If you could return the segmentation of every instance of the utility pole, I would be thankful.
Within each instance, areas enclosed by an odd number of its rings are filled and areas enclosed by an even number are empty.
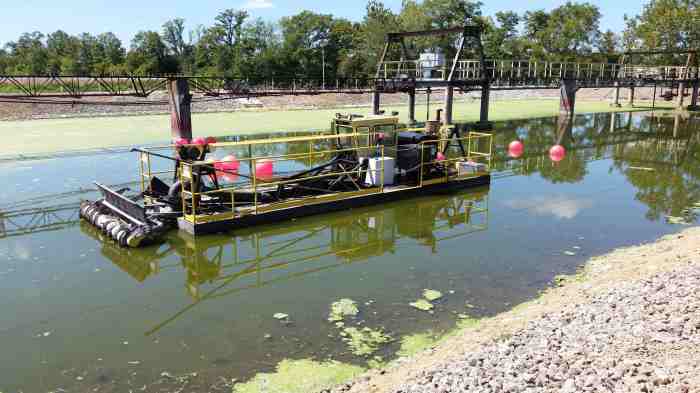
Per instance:
[[[323,45],[322,48],[322,90],[325,90],[326,85],[325,66],[325,45]]]

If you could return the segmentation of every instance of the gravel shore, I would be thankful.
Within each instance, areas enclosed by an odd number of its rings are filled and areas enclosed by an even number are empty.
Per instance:
[[[700,228],[691,228],[677,235],[668,236],[655,243],[616,251],[608,255],[591,260],[580,274],[563,280],[562,285],[543,294],[541,298],[501,315],[482,322],[475,329],[468,329],[446,340],[437,347],[410,359],[401,359],[387,369],[375,371],[349,384],[339,387],[334,391],[416,393],[481,392],[700,392],[700,252]]]

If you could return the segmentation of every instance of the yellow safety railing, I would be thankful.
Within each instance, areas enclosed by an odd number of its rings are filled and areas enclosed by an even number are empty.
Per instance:
[[[492,134],[479,132],[469,132],[468,136],[457,138],[447,138],[436,140],[424,141],[420,143],[421,147],[421,166],[419,183],[417,187],[440,183],[445,183],[457,179],[465,179],[479,177],[490,172],[492,155]],[[459,149],[460,153],[466,141],[466,145],[465,154],[450,157],[449,155],[439,160],[425,161],[425,150],[428,145],[442,146],[447,143],[450,149]],[[439,165],[444,167],[444,176],[436,178],[426,179],[424,177],[425,172],[424,168],[428,166],[434,166]],[[474,169],[472,173],[461,173],[463,164]],[[453,163],[454,168],[451,167]]]
[[[320,150],[314,151],[311,143],[307,152],[258,157],[238,158],[241,167],[250,167],[249,173],[234,173],[248,180],[211,191],[197,191],[203,185],[198,183],[200,178],[197,174],[202,172],[201,168],[213,169],[213,161],[193,162],[181,161],[179,170],[181,184],[191,184],[189,190],[183,189],[182,194],[183,211],[185,219],[194,224],[225,220],[250,214],[257,214],[273,210],[299,206],[311,203],[336,200],[354,196],[382,192],[384,188],[384,159],[380,160],[382,167],[376,170],[349,169],[314,175],[303,176],[292,179],[259,176],[256,164],[265,161],[273,164],[288,161],[306,161],[318,156],[328,156],[343,153],[355,152],[360,156],[378,158],[385,158],[384,146],[369,145],[377,138],[372,134],[344,134],[339,135],[314,136],[294,138],[280,138],[272,140],[258,140],[249,142],[252,144],[300,142],[331,140],[352,138],[356,145],[359,137],[363,137],[367,142],[361,146]],[[375,172],[380,171],[378,187],[362,187],[357,183],[358,191],[348,191],[289,199],[282,201],[263,203],[258,200],[259,191],[267,189],[272,190],[279,186],[313,180],[352,175],[358,176],[360,183],[365,181],[361,178],[371,171]],[[198,206],[203,198],[213,195],[221,195],[230,194],[230,210],[206,214],[198,213]],[[235,192],[248,191],[253,195],[253,203],[246,207],[236,206]],[[245,142],[225,142],[211,145],[216,148],[227,147],[239,147],[249,145]]]
[[[298,153],[256,156],[237,158],[241,170],[229,173],[237,177],[232,184],[220,184],[214,189],[206,189],[207,174],[229,172],[215,167],[213,160],[189,162],[179,161],[177,175],[181,185],[183,218],[193,224],[229,220],[249,215],[319,203],[335,201],[353,197],[385,192],[385,158],[390,157],[395,158],[397,148],[395,138],[384,139],[386,146],[376,144],[378,137],[377,133],[348,133],[339,135],[323,135],[257,140],[245,142],[224,142],[209,145],[214,149],[241,148],[267,144],[308,143],[308,149],[304,148]],[[420,142],[420,172],[417,184],[401,184],[402,188],[417,188],[432,184],[481,176],[491,169],[492,137],[489,133],[471,132],[465,137],[432,140]],[[349,168],[339,167],[325,173],[312,173],[292,178],[260,176],[257,169],[259,163],[266,161],[278,168],[285,165],[278,165],[284,161],[310,164],[320,157],[333,157],[343,153],[354,153],[360,159],[379,158],[379,169],[366,166]],[[308,181],[346,177],[347,181],[356,183],[356,190],[325,193],[277,200],[259,200],[262,191],[274,191],[287,185]],[[142,191],[146,190],[151,179],[158,174],[172,174],[176,171],[153,171],[152,153],[141,151],[139,157]],[[444,160],[426,161],[425,149],[440,146],[448,142],[453,151],[461,143],[466,153],[455,155],[448,152]],[[425,168],[430,165],[442,165],[445,169],[445,176],[424,178]],[[478,163],[472,173],[464,173],[459,165],[466,163]],[[329,148],[327,143],[315,143],[343,141],[343,145]],[[242,194],[250,195],[243,203],[240,199]],[[207,203],[214,198],[217,203]]]

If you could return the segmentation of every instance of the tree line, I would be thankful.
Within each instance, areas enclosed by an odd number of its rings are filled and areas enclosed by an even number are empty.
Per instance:
[[[382,50],[386,32],[443,28],[469,23],[480,25],[483,30],[482,39],[486,57],[497,59],[529,59],[555,61],[585,60],[612,63],[618,59],[612,54],[625,49],[690,49],[700,38],[700,0],[649,0],[640,15],[626,18],[626,29],[620,34],[600,27],[601,13],[598,7],[590,3],[568,2],[548,12],[544,10],[529,11],[521,14],[506,10],[489,17],[482,14],[482,2],[475,0],[404,0],[398,14],[378,0],[369,0],[363,20],[356,22],[326,14],[304,11],[274,23],[252,18],[246,10],[227,9],[218,14],[211,25],[187,29],[184,19],[179,18],[166,22],[159,31],[140,31],[133,37],[128,48],[112,33],[70,35],[60,30],[46,35],[37,31],[23,34],[0,50],[0,73],[88,75],[131,74],[147,75],[175,73],[255,78],[319,77],[324,70],[329,79],[372,76]],[[407,48],[416,57],[420,52],[439,50],[448,55],[455,52],[456,41],[453,36],[411,39]]]

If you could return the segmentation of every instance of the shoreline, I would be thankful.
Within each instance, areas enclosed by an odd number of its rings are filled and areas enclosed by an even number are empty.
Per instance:
[[[351,392],[381,393],[415,391],[435,392],[443,390],[425,389],[425,382],[438,380],[436,376],[450,364],[458,364],[466,355],[503,346],[510,338],[521,334],[529,325],[536,324],[550,315],[581,307],[585,307],[610,291],[649,281],[660,275],[691,269],[700,270],[700,227],[692,227],[646,244],[617,249],[607,254],[590,258],[576,275],[560,276],[555,281],[555,285],[546,290],[538,297],[501,314],[476,321],[465,328],[459,328],[425,350],[412,356],[397,359],[384,368],[371,370],[350,381],[332,389],[333,393]],[[559,391],[560,387],[545,385],[536,389]],[[690,374],[692,381],[699,382],[700,374]],[[694,339],[700,339],[696,329]],[[631,329],[635,326],[623,326],[624,329]]]

